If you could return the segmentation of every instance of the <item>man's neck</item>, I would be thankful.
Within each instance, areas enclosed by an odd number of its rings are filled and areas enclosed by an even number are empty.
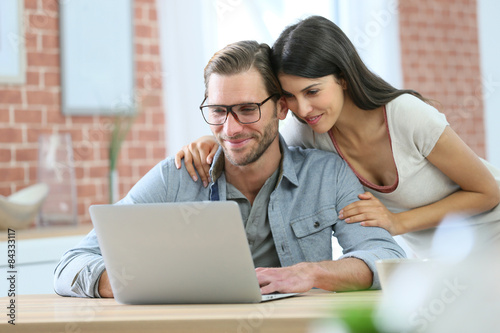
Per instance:
[[[265,153],[256,161],[248,165],[242,166],[238,166],[231,164],[226,158],[225,163],[224,170],[226,181],[238,189],[250,202],[252,205],[260,190],[266,181],[276,170],[279,167],[281,159],[281,151],[279,145],[279,137],[271,144]]]

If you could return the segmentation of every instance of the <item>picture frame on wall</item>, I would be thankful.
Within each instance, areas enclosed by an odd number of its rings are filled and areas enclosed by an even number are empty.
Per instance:
[[[132,0],[72,0],[60,2],[61,85],[61,104],[63,114],[71,116],[100,115],[133,115],[137,112],[135,93],[134,31],[133,20],[134,12]]]
[[[23,26],[24,4],[24,0],[2,0],[0,3],[0,84],[24,84],[26,81],[26,64],[25,39]]]

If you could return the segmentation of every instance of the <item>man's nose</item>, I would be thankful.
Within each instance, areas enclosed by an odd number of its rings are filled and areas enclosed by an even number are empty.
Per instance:
[[[225,124],[224,122],[224,127],[226,134],[230,137],[235,135],[242,131],[243,127],[243,125],[237,120],[236,119],[233,113],[229,112]]]

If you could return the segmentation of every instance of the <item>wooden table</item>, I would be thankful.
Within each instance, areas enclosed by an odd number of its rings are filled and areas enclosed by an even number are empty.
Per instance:
[[[113,299],[92,299],[61,297],[57,295],[19,295],[16,299],[16,326],[7,323],[8,318],[5,314],[1,315],[0,332],[136,332],[229,332],[233,333],[268,332],[307,332],[311,324],[320,319],[339,317],[346,308],[373,308],[381,298],[381,291],[367,291],[335,293],[315,289],[295,297],[257,304],[170,305],[121,305]],[[0,303],[4,313],[10,299],[2,296]]]

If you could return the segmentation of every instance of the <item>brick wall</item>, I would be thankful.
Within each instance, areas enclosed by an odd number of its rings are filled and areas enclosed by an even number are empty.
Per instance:
[[[441,105],[437,108],[446,114],[451,126],[472,149],[481,157],[485,157],[485,144],[482,87],[478,38],[477,5],[475,0],[399,0],[400,30],[402,54],[402,62],[405,87],[417,90],[427,97],[437,100]]]
[[[6,196],[37,182],[38,137],[42,133],[71,133],[74,153],[77,191],[78,213],[80,223],[89,223],[88,208],[91,203],[108,203],[108,147],[111,127],[114,121],[109,117],[91,116],[79,116],[69,117],[61,114],[61,105],[59,23],[59,0],[24,0],[25,5],[24,16],[25,41],[27,56],[27,80],[25,85],[0,85],[0,194]],[[122,147],[118,164],[120,198],[153,166],[165,156],[165,129],[163,112],[157,14],[155,0],[134,0],[135,47],[136,51],[136,99],[141,105],[142,112],[135,122]]]

